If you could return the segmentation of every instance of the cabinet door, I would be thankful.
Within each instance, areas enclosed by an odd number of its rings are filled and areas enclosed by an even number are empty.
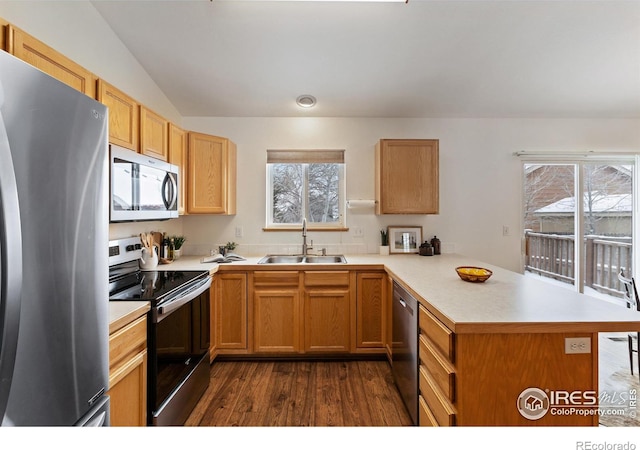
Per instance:
[[[143,106],[140,106],[140,153],[165,161],[169,160],[168,149],[168,121],[154,112]]]
[[[106,105],[109,109],[109,142],[138,152],[139,134],[139,107],[136,101],[118,89],[103,80],[98,80],[98,85],[97,100]]]
[[[244,350],[248,349],[247,332],[247,273],[221,273],[214,275],[214,299],[213,312],[211,316],[212,326],[212,346],[214,350]]]
[[[310,352],[320,352],[324,353],[341,352],[350,352],[350,297],[349,290],[344,288],[330,288],[320,289],[316,288],[305,290],[304,320],[305,336],[305,351]]]
[[[9,26],[9,22],[8,22],[0,17],[0,50],[3,50],[9,53],[13,53],[9,45],[9,41],[7,37]]]
[[[235,144],[225,138],[190,132],[188,148],[188,166],[187,213],[192,214],[224,214],[231,215],[236,213],[236,149]]]
[[[438,140],[393,140],[383,139],[376,146],[375,168],[376,214],[437,214],[439,210],[439,169]]]
[[[386,274],[382,272],[362,272],[356,274],[356,348],[384,348],[386,327],[385,288]]]
[[[147,408],[146,400],[147,372],[147,354],[146,350],[129,359],[126,364],[120,367],[118,372],[113,375],[112,380],[112,384],[108,392],[110,399],[110,426],[146,426]]]
[[[296,353],[302,351],[300,303],[299,289],[273,289],[267,290],[255,289],[254,294],[254,352],[259,353]]]
[[[12,25],[7,25],[8,29],[7,35],[8,39],[5,45],[12,49],[14,55],[55,78],[94,99],[97,79],[92,73],[76,63],[30,35]]]
[[[145,315],[126,325],[111,334],[109,338],[109,389],[107,393],[110,398],[110,421],[112,426],[145,426],[147,415],[147,321]]]
[[[180,215],[184,215],[186,212],[186,200],[187,178],[187,153],[186,132],[182,129],[173,124],[169,124],[169,162],[179,167],[179,199],[178,210]]]

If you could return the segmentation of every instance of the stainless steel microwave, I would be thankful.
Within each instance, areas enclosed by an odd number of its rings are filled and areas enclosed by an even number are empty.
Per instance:
[[[119,222],[159,220],[165,220],[178,217],[178,167],[163,161],[143,155],[121,147],[110,145],[110,222]]]

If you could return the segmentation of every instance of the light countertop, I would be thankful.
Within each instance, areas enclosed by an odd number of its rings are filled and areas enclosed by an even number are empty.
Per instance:
[[[221,264],[200,262],[201,257],[186,256],[170,264],[158,266],[158,270],[209,270],[211,274],[221,270],[334,270],[342,267],[354,270],[383,269],[418,297],[419,302],[456,333],[579,332],[640,331],[640,313],[635,311],[540,280],[533,276],[526,276],[457,254],[447,254],[432,256],[420,256],[416,254],[383,256],[372,254],[359,255],[346,255],[347,264],[293,264],[257,265],[258,260],[263,256],[247,256],[245,261]],[[455,266],[470,265],[484,267],[493,271],[492,277],[484,283],[473,283],[462,281],[455,271]]]
[[[109,333],[112,333],[135,320],[148,312],[150,308],[149,302],[143,301],[111,301],[109,304]]]

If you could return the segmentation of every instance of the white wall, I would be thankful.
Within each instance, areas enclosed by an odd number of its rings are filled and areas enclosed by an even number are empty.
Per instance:
[[[434,138],[440,140],[440,214],[432,216],[375,216],[372,210],[361,212],[348,211],[347,223],[352,231],[343,233],[309,233],[316,247],[345,248],[350,251],[376,251],[380,228],[390,225],[423,225],[425,239],[438,234],[445,250],[454,251],[514,270],[520,269],[520,239],[521,177],[520,162],[511,154],[518,150],[561,150],[640,151],[640,120],[522,119],[417,119],[279,118],[183,118],[91,5],[86,2],[4,1],[0,2],[0,15],[116,86],[165,117],[187,129],[229,137],[238,145],[238,214],[232,217],[192,216],[170,221],[110,225],[110,238],[116,238],[153,230],[177,234],[184,231],[188,239],[184,249],[200,253],[231,240],[241,243],[240,250],[250,252],[274,248],[278,243],[298,250],[301,242],[299,233],[263,232],[265,187],[265,149],[270,148],[346,148],[347,176],[347,198],[373,199],[374,143],[381,138]],[[364,238],[353,237],[353,227],[363,227]],[[510,227],[511,235],[506,237],[501,234],[503,225]],[[243,229],[243,238],[234,237],[237,226]]]
[[[351,228],[349,232],[309,232],[316,248],[331,245],[356,251],[377,252],[380,228],[390,225],[422,225],[425,239],[436,235],[442,240],[444,250],[465,254],[513,270],[520,270],[520,242],[522,190],[521,161],[512,153],[521,150],[559,150],[640,151],[640,120],[548,119],[401,119],[297,118],[206,118],[186,117],[183,124],[187,129],[228,137],[238,146],[238,212],[234,217],[203,216],[183,218],[183,230],[188,237],[191,251],[204,252],[209,248],[232,240],[240,243],[240,250],[249,253],[269,251],[276,244],[292,244],[292,249],[298,250],[301,243],[300,233],[264,232],[266,184],[266,149],[285,148],[344,148],[347,167],[347,198],[374,199],[374,145],[380,138],[424,138],[440,140],[440,214],[425,216],[375,216],[373,210],[358,212],[347,210],[347,225]],[[363,227],[364,238],[353,237],[353,227]],[[243,227],[243,238],[235,237],[235,227]],[[510,227],[510,236],[503,236],[503,226]]]

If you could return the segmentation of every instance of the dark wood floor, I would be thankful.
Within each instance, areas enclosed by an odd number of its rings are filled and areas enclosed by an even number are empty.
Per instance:
[[[410,426],[410,419],[393,381],[388,361],[215,361],[211,367],[209,387],[185,424],[189,426]],[[600,334],[599,353],[599,373],[600,389],[612,392],[627,392],[631,389],[640,389],[638,374],[630,375],[625,333]],[[639,426],[638,421],[602,416],[601,426]]]
[[[411,425],[411,421],[393,381],[388,361],[215,361],[211,367],[211,378],[209,387],[185,424],[187,426],[400,426]]]

